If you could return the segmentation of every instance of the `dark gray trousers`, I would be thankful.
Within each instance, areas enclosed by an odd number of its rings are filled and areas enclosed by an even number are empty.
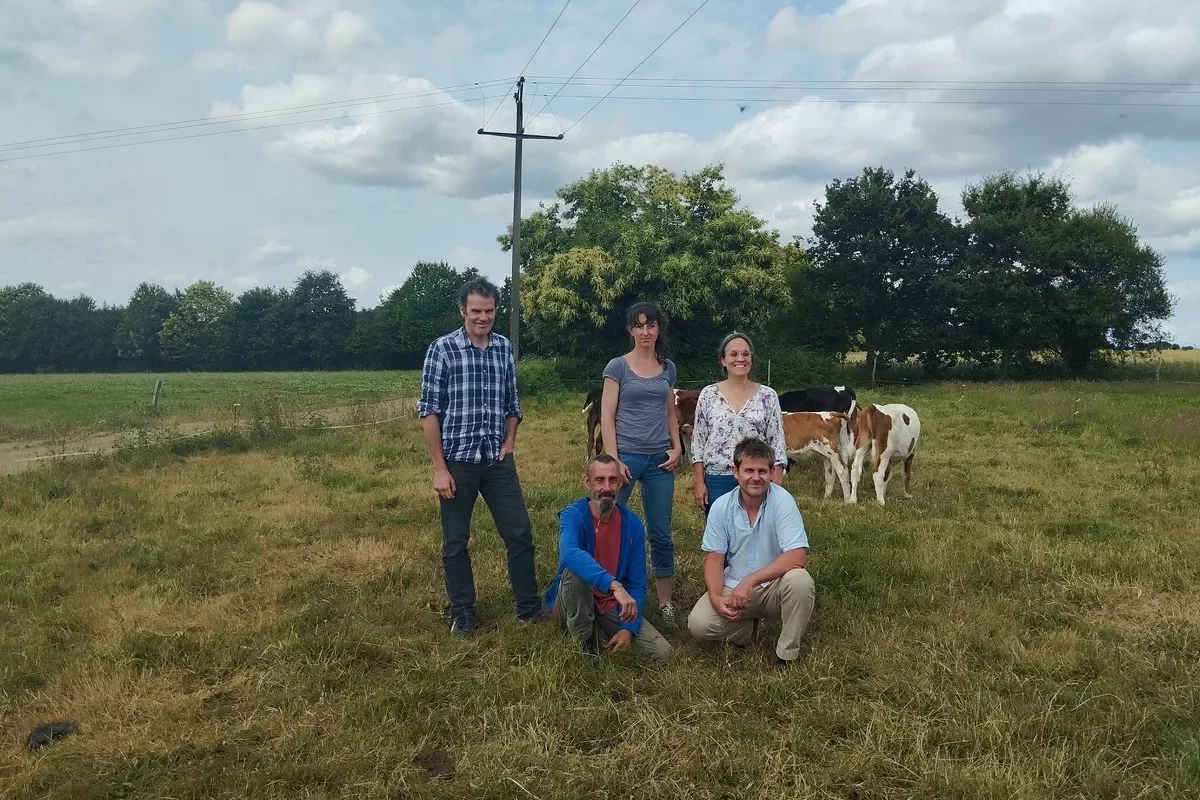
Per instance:
[[[448,462],[447,466],[456,485],[455,497],[450,500],[440,499],[442,531],[442,550],[446,589],[453,617],[465,614],[474,617],[476,597],[471,561],[468,549],[471,520],[477,497],[482,495],[506,547],[509,578],[515,601],[517,617],[536,616],[542,605],[537,587],[532,526],[519,481],[514,454],[509,454],[504,460],[491,463]]]

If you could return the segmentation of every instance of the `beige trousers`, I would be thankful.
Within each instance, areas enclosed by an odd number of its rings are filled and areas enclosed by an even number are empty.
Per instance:
[[[754,619],[782,619],[782,630],[776,645],[776,654],[781,660],[790,661],[798,659],[800,643],[811,616],[815,600],[815,585],[809,573],[803,568],[791,570],[778,579],[765,586],[757,587],[750,596],[747,608],[743,609],[741,619],[735,622],[729,622],[718,614],[712,606],[707,592],[699,599],[689,615],[688,626],[693,637],[700,641],[724,641],[740,646],[748,645],[752,636]],[[725,587],[722,594],[727,597],[732,590]]]

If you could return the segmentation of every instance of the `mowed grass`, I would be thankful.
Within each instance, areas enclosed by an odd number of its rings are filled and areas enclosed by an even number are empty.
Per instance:
[[[253,406],[277,401],[285,411],[300,414],[328,407],[413,395],[419,391],[420,372],[359,371],[355,372],[290,372],[39,375],[0,375],[0,442],[95,432],[117,431],[147,424],[152,420],[232,420],[235,402],[242,414],[250,413]],[[157,415],[150,412],[155,385],[160,377],[164,382]]]
[[[7,798],[475,798],[640,797],[667,798],[1175,798],[1200,795],[1200,403],[1183,387],[1025,384],[860,392],[860,400],[909,402],[924,420],[912,498],[877,507],[864,485],[857,508],[820,500],[819,466],[809,462],[786,479],[806,517],[818,597],[806,661],[783,676],[768,671],[777,625],[768,625],[745,655],[696,645],[681,631],[673,660],[654,666],[623,655],[589,664],[560,631],[515,622],[499,539],[482,504],[477,508],[473,552],[483,631],[473,642],[451,641],[444,615],[438,515],[417,421],[316,435],[240,452],[143,453],[106,462],[74,463],[0,479],[0,796]],[[517,456],[535,526],[542,586],[556,571],[556,511],[579,495],[585,442],[579,397],[554,405],[527,402]],[[700,513],[690,505],[691,478],[676,484],[677,597],[688,610],[701,592]],[[81,732],[36,754],[23,752],[23,738],[37,723],[74,719]]]

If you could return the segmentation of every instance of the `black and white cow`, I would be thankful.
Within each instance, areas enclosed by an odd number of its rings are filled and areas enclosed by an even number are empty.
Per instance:
[[[844,386],[829,387],[825,386],[819,386],[785,392],[779,395],[781,411],[785,413],[804,412],[818,412],[825,411],[846,413],[852,417],[856,406],[856,394],[852,388]]]

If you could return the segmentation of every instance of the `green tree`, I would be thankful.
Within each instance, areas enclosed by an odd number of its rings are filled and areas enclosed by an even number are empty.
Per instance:
[[[164,365],[161,351],[159,335],[166,320],[178,305],[179,293],[171,294],[164,287],[143,282],[137,286],[122,314],[115,336],[115,345],[119,358],[133,368],[143,370],[160,370]]]
[[[953,221],[938,210],[938,197],[930,185],[909,169],[898,181],[892,171],[873,166],[851,180],[836,180],[827,186],[824,203],[817,203],[809,256],[813,266],[800,276],[807,310],[814,314],[813,320],[830,332],[830,343],[844,347],[855,333],[862,336],[870,360],[876,353],[899,361],[918,354],[931,372],[954,355],[961,345],[961,236]]]
[[[280,369],[288,366],[290,293],[285,289],[255,288],[241,294],[231,308],[229,318],[229,345],[227,351],[227,365],[230,369],[263,371]]]
[[[41,286],[29,282],[0,289],[0,372],[31,372],[47,369],[61,369],[60,329],[63,303],[45,292]]]
[[[558,201],[522,221],[522,309],[532,341],[546,354],[566,354],[598,359],[616,354],[628,345],[624,322],[625,308],[640,299],[658,303],[670,318],[672,347],[679,358],[709,357],[720,337],[732,327],[761,332],[772,317],[791,306],[786,274],[789,252],[761,219],[738,207],[737,194],[725,184],[721,165],[678,177],[658,167],[618,165],[596,172],[558,191]],[[509,236],[500,236],[503,249],[510,247]]]
[[[346,345],[355,325],[355,301],[347,295],[337,275],[329,270],[306,271],[297,281],[289,296],[289,334],[290,354],[294,366],[303,369],[332,369],[344,366],[346,359]]]
[[[1076,208],[1069,184],[1061,179],[1001,172],[963,190],[963,204],[968,214],[972,273],[967,304],[971,311],[971,336],[977,355],[984,360],[994,358],[1018,368],[1027,366],[1038,352],[1056,353],[1073,374],[1085,375],[1103,350],[1110,348],[1136,348],[1163,335],[1157,323],[1171,315],[1174,303],[1166,290],[1162,256],[1138,240],[1136,227],[1107,203],[1088,209]]]
[[[173,365],[187,370],[218,369],[224,367],[226,347],[228,343],[228,325],[233,299],[229,292],[209,281],[198,281],[187,288],[180,298],[176,308],[164,322],[160,337],[162,355]]]

